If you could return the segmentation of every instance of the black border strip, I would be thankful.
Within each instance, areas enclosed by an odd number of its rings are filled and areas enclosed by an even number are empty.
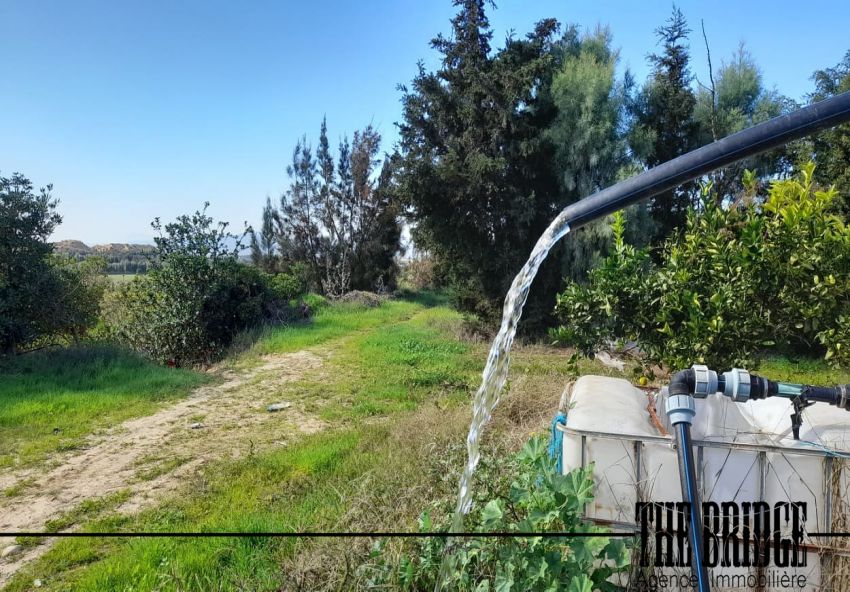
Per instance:
[[[613,532],[609,533],[581,532],[461,532],[454,533],[446,532],[267,532],[101,532],[0,532],[0,537],[26,537],[95,538],[128,538],[132,537],[145,538],[204,538],[217,537],[250,538],[258,537],[281,538],[454,538],[602,538],[629,538],[637,536],[638,532]]]

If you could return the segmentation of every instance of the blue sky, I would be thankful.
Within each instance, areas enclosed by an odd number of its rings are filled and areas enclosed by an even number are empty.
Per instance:
[[[54,239],[76,238],[89,243],[150,241],[150,221],[157,215],[166,220],[211,201],[211,214],[239,226],[256,221],[266,195],[278,196],[287,183],[285,168],[297,137],[305,133],[315,139],[322,116],[327,113],[331,141],[371,122],[384,136],[386,150],[397,138],[394,123],[401,116],[397,84],[410,81],[419,59],[435,64],[428,42],[438,32],[447,32],[454,9],[448,0],[333,2],[244,2],[151,0],[144,2],[5,0],[0,5],[0,50],[3,86],[0,96],[0,173],[23,172],[39,186],[52,181],[64,220]],[[751,2],[718,0],[678,3],[696,32],[704,18],[716,64],[744,41],[762,67],[767,83],[797,99],[810,90],[813,70],[838,63],[849,46],[850,5],[841,1]],[[598,23],[610,25],[622,62],[642,80],[647,71],[645,55],[656,48],[653,30],[669,16],[672,3],[647,1],[501,0],[490,14],[498,45],[510,28],[523,35],[538,19],[551,16],[592,30]],[[695,73],[705,80],[704,52],[700,35],[691,38]]]

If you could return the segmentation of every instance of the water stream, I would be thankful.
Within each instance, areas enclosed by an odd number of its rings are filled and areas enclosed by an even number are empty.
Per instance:
[[[541,264],[557,241],[570,231],[564,211],[553,221],[538,240],[528,259],[513,281],[505,300],[501,327],[491,347],[482,377],[482,383],[474,398],[472,419],[467,439],[467,448],[468,458],[460,480],[458,498],[450,532],[461,532],[463,528],[463,517],[472,507],[472,477],[480,459],[479,443],[483,429],[490,420],[493,412],[499,401],[500,395],[507,377],[510,357],[510,351],[521,315],[532,283]]]

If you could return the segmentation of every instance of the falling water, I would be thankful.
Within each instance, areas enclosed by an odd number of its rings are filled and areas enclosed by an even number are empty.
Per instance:
[[[556,242],[569,232],[566,215],[563,211],[553,221],[538,240],[527,261],[515,278],[505,299],[501,327],[491,347],[482,377],[482,383],[475,396],[473,404],[473,415],[467,439],[468,458],[460,480],[457,504],[450,532],[461,532],[463,525],[463,517],[471,508],[472,503],[471,486],[473,474],[480,459],[479,444],[482,431],[491,418],[492,413],[499,402],[499,398],[508,374],[510,351],[529,290],[540,266]]]

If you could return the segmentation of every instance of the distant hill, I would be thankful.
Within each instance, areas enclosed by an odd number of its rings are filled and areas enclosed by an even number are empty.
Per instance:
[[[102,257],[107,263],[107,273],[114,274],[137,274],[147,272],[148,258],[155,248],[151,245],[141,244],[113,243],[89,246],[79,240],[64,240],[53,243],[56,252],[68,255],[80,260],[94,256]]]

